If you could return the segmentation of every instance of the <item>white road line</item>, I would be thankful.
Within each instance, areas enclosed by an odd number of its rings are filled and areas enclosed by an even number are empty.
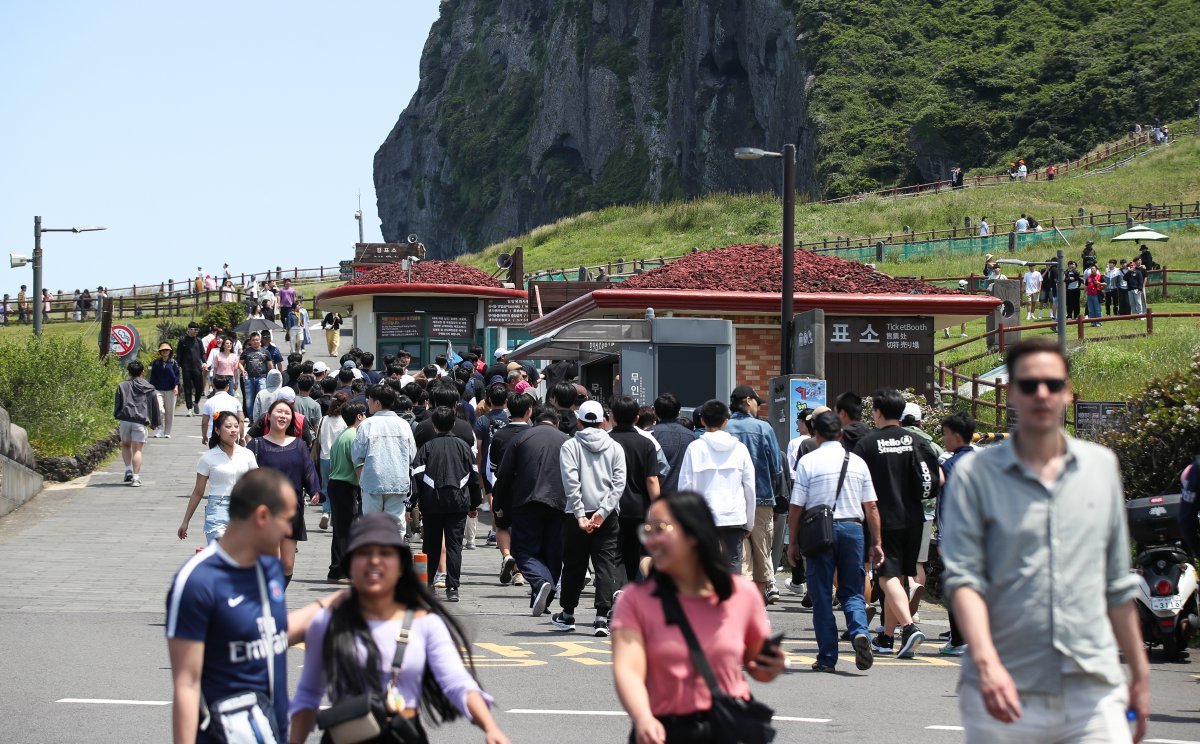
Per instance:
[[[612,716],[623,717],[627,715],[624,711],[571,710],[525,709],[510,709],[505,713],[518,714],[547,715],[569,715]],[[833,719],[821,718],[812,718],[781,716],[774,716],[772,720],[786,722],[827,723]]]
[[[926,730],[946,731],[950,731],[959,732],[964,730],[964,728],[960,726],[938,725],[925,726]]]
[[[91,699],[63,698],[54,702],[59,703],[86,704],[121,705],[148,706],[166,706],[171,704],[171,701],[132,700],[114,699]]]
[[[1142,741],[1146,744],[1200,744],[1200,742],[1189,740],[1159,739],[1145,739]]]

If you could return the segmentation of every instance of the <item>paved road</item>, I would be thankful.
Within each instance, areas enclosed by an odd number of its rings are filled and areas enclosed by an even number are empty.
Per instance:
[[[82,481],[52,487],[0,524],[0,742],[22,744],[79,742],[160,742],[168,739],[171,689],[163,632],[164,594],[174,572],[202,542],[197,515],[192,538],[181,544],[175,536],[200,452],[198,420],[181,417],[173,439],[149,441],[141,490],[125,487],[119,460]],[[629,727],[613,692],[607,642],[584,634],[556,634],[545,620],[528,617],[524,589],[498,585],[499,554],[482,546],[465,554],[463,601],[455,608],[474,641],[479,678],[495,697],[499,720],[514,742],[623,742]],[[818,675],[807,670],[815,651],[810,615],[790,596],[769,611],[773,625],[787,633],[786,648],[796,669],[770,685],[753,684],[756,694],[776,708],[781,741],[867,740],[885,732],[893,742],[960,742],[956,691],[958,662],[938,656],[931,642],[913,662],[881,659],[870,673],[860,674],[848,663],[839,675]],[[1200,704],[1196,688],[1200,666],[1156,663],[1151,681],[1155,712],[1150,737],[1159,741],[1200,742]],[[318,512],[307,513],[310,539],[301,549],[287,601],[294,608],[330,591],[324,580],[330,534],[317,529]],[[460,722],[432,732],[434,742],[475,741],[479,732]],[[943,612],[925,607],[922,624],[931,636],[947,628]],[[293,649],[289,679],[296,681],[303,653]],[[579,619],[589,621],[590,594],[585,594]]]

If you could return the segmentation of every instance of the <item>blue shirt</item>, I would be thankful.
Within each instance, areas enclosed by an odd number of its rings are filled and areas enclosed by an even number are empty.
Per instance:
[[[775,504],[773,480],[782,470],[782,456],[773,430],[769,424],[744,412],[739,411],[733,413],[725,431],[740,441],[748,449],[755,468],[756,491],[755,496],[756,505],[762,506]]]
[[[286,732],[288,699],[286,682],[287,612],[284,597],[284,579],[280,562],[275,557],[259,556],[257,565],[263,569],[273,628],[265,628],[257,569],[239,566],[217,543],[213,543],[185,563],[176,575],[167,596],[167,637],[204,642],[204,657],[200,689],[207,704],[238,693],[255,690],[270,696],[267,660],[274,659],[274,709],[280,733]],[[269,649],[263,637],[270,637]]]
[[[360,479],[360,486],[364,494],[407,494],[410,490],[410,470],[412,460],[416,453],[416,444],[411,425],[391,411],[381,410],[362,422],[357,430],[351,453],[354,465],[364,467]]]

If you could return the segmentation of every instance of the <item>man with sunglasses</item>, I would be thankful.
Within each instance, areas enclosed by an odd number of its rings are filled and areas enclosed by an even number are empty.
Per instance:
[[[1149,708],[1148,665],[1133,600],[1138,591],[1138,578],[1130,572],[1129,545],[1117,458],[1107,448],[1070,437],[1062,427],[1064,411],[1072,399],[1068,360],[1052,340],[1038,337],[1009,347],[1006,360],[1010,378],[1010,401],[1018,416],[1015,437],[968,457],[955,467],[942,512],[944,584],[969,650],[959,697],[967,742],[1131,741],[1126,710],[1136,716],[1136,741],[1144,734]],[[1128,684],[1121,667],[1120,654],[1131,669]]]

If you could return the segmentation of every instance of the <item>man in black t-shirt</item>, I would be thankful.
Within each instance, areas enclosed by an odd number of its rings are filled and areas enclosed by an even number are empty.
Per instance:
[[[636,429],[635,422],[638,416],[639,405],[633,398],[623,395],[612,398],[611,407],[615,425],[609,434],[611,439],[619,444],[625,453],[626,469],[625,487],[620,501],[618,535],[618,544],[628,583],[634,581],[637,576],[642,556],[646,554],[637,536],[652,501],[656,500],[660,494],[658,453],[653,440]]]
[[[883,632],[874,640],[875,653],[891,654],[894,650],[893,626],[898,623],[902,627],[901,646],[897,654],[898,658],[912,658],[925,636],[913,622],[909,607],[909,599],[901,578],[916,575],[925,519],[922,500],[938,496],[941,480],[940,469],[935,453],[926,441],[902,428],[899,423],[905,404],[902,394],[895,389],[883,388],[873,395],[873,415],[877,430],[860,439],[853,451],[867,463],[878,500],[885,560],[879,570],[880,582],[884,595]]]
[[[240,361],[240,370],[246,381],[243,387],[244,405],[244,410],[250,411],[259,392],[265,388],[267,373],[274,367],[270,353],[262,348],[261,337],[258,333],[252,333],[247,343],[247,347],[243,350]]]

